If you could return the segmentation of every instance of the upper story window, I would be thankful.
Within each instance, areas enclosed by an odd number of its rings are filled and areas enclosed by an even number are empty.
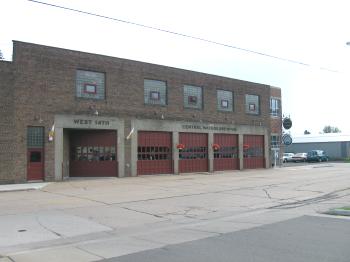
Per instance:
[[[233,93],[230,91],[221,90],[217,90],[217,110],[221,111],[225,111],[232,112],[233,110]]]
[[[144,79],[144,103],[146,104],[159,105],[166,105],[167,103],[167,89],[166,82],[163,81],[153,80]]]
[[[184,85],[184,89],[183,87],[184,93],[184,107],[187,108],[202,109],[202,87],[188,85]]]
[[[260,114],[260,107],[259,96],[257,95],[248,95],[248,93],[245,97],[245,105],[246,113],[248,114],[252,114],[256,115]]]
[[[77,70],[76,73],[76,96],[80,98],[99,99],[105,99],[105,75],[104,73],[89,71],[81,70]]]
[[[280,116],[281,112],[281,100],[278,98],[270,98],[270,115],[273,116]]]

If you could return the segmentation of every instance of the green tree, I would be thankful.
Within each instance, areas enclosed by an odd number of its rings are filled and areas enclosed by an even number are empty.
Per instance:
[[[340,133],[341,131],[339,128],[328,125],[323,128],[323,133]]]
[[[4,59],[1,49],[0,52],[0,60],[3,60]]]

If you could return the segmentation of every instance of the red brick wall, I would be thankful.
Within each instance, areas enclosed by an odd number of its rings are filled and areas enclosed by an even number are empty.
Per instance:
[[[277,117],[271,116],[271,121],[270,119],[271,125],[271,132],[273,133],[277,133],[281,134],[282,132],[282,114],[279,114],[281,115]],[[281,99],[281,90],[280,88],[272,87],[270,89],[270,97],[279,98]],[[281,102],[281,113],[282,111],[282,100]]]
[[[5,183],[9,183],[14,182],[13,163],[15,147],[14,140],[14,129],[13,122],[14,124],[13,91],[13,76],[12,63],[3,61],[0,61],[0,125],[0,184]]]
[[[157,65],[105,56],[74,51],[26,43],[15,41],[14,46],[14,59],[13,66],[17,76],[14,81],[15,121],[15,132],[16,154],[14,171],[18,176],[16,180],[26,179],[26,126],[31,125],[45,126],[45,136],[52,125],[55,114],[90,114],[89,106],[95,106],[102,116],[117,116],[121,118],[135,117],[160,119],[162,113],[167,120],[182,120],[211,122],[216,123],[230,123],[248,125],[262,125],[271,128],[271,119],[269,113],[269,100],[272,92],[269,86],[223,77]],[[100,101],[76,98],[76,69],[97,71],[106,73],[106,100]],[[144,105],[143,83],[145,78],[166,81],[168,90],[168,106],[156,106]],[[195,85],[203,87],[204,106],[203,110],[183,109],[183,84]],[[217,112],[216,88],[234,91],[234,112]],[[245,94],[254,94],[260,96],[261,115],[257,116],[245,114]],[[45,171],[47,180],[52,180],[54,176],[54,143],[45,143]],[[40,116],[43,121],[39,123],[35,116]],[[128,144],[125,151],[129,151]]]

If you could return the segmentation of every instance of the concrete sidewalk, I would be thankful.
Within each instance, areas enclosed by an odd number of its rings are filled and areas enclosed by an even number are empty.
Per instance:
[[[0,258],[0,262],[7,261],[8,257],[15,261],[92,261],[119,256],[136,252],[204,238],[255,227],[304,215],[317,215],[331,208],[348,205],[350,201],[350,192],[345,186],[350,184],[349,170],[350,165],[343,164],[319,165],[315,169],[311,166],[262,170],[223,172],[211,174],[196,174],[156,176],[145,176],[129,178],[108,178],[71,180],[55,183],[50,183],[37,190],[31,190],[0,193]]]

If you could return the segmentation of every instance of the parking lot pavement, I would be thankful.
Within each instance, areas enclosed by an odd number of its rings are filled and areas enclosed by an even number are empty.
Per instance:
[[[345,206],[350,203],[350,165],[342,163],[322,164],[293,167],[214,173],[154,176],[144,176],[129,178],[77,179],[49,184],[38,190],[7,192],[0,192],[0,260],[9,257],[14,261],[36,261],[38,257],[52,261],[67,261],[70,253],[74,261],[91,261],[128,254],[164,246],[252,228],[305,215],[315,215],[334,207]]]

